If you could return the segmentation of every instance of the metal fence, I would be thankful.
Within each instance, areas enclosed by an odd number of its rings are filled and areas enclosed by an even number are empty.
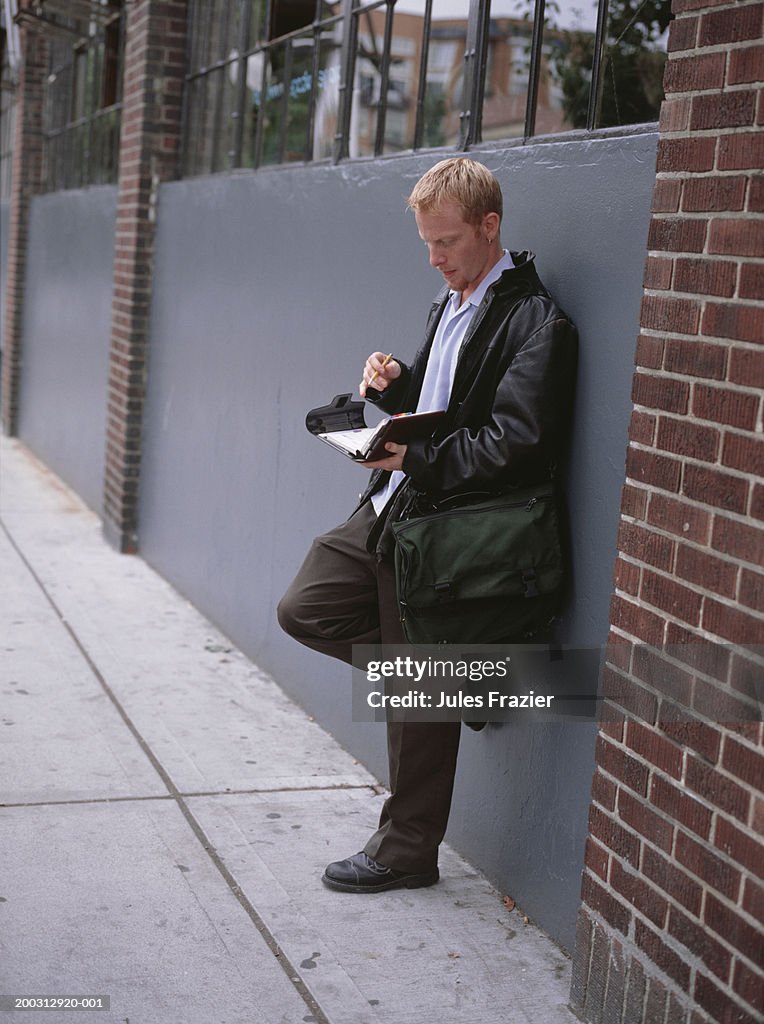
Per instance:
[[[16,115],[15,93],[16,89],[15,81],[5,44],[5,30],[3,36],[2,54],[0,58],[0,199],[9,199],[11,192],[12,162]]]
[[[660,105],[670,0],[585,0],[574,14],[562,0],[428,0],[192,0],[190,7],[188,65],[185,94],[183,174],[194,175],[242,167],[371,156],[441,146],[464,149],[487,139],[510,138],[526,139],[578,129],[591,132],[606,127],[656,121]]]
[[[70,3],[63,5],[73,15],[68,17],[52,12],[45,20],[45,29],[49,36],[49,73],[45,91],[43,180],[45,189],[51,191],[94,184],[115,183],[118,178],[124,43],[124,14],[122,0],[103,0],[93,3]]]
[[[576,130],[591,132],[607,127],[655,122],[660,107],[670,0],[321,0],[190,0],[181,173],[186,176],[296,162],[335,161],[442,147],[461,150],[492,139],[526,140]],[[118,172],[125,24],[123,0],[47,0],[41,17],[50,35],[50,65],[44,111],[44,177],[48,191],[117,181]]]

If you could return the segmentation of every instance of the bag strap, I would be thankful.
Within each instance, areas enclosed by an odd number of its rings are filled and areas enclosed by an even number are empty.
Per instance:
[[[535,497],[555,496],[556,478],[551,471],[549,479],[518,487],[492,491],[467,491],[459,492],[443,497],[438,497],[430,492],[418,491],[412,488],[412,492],[397,518],[400,521],[421,516],[463,507],[501,497],[509,497],[516,495],[519,501],[527,495],[529,500]]]

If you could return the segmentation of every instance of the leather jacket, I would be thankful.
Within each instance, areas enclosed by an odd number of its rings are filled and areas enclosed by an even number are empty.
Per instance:
[[[389,524],[397,520],[414,490],[438,496],[474,491],[501,491],[551,478],[569,433],[577,355],[577,329],[558,307],[536,273],[532,253],[512,252],[515,267],[504,271],[498,281],[489,287],[471,322],[460,351],[446,416],[430,440],[410,442],[402,466],[407,476],[377,520],[366,546],[380,558],[392,556],[392,538]],[[432,342],[450,290],[445,286],[433,302],[426,328],[424,341],[410,367],[399,360],[402,373],[383,393],[368,389],[367,398],[389,413],[415,410]],[[387,471],[375,471],[359,503],[359,507],[390,478]]]

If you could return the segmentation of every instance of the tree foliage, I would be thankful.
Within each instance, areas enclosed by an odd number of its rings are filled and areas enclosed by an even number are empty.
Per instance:
[[[602,65],[602,96],[597,127],[640,123],[657,119],[663,96],[662,80],[666,56],[662,41],[671,17],[671,0],[610,0]],[[595,37],[593,32],[576,29],[556,29],[554,23],[560,9],[554,3],[549,5],[549,27],[555,41],[551,60],[562,92],[563,109],[570,127],[586,127],[589,94],[594,56]]]

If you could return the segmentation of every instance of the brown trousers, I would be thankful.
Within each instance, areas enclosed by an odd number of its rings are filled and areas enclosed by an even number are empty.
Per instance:
[[[376,560],[364,547],[376,517],[369,501],[346,522],[315,539],[302,566],[278,606],[278,618],[283,629],[296,640],[317,651],[351,664],[353,644],[405,644],[397,609],[393,566]],[[367,854],[390,868],[414,872],[431,870],[437,863],[438,848],[446,829],[451,802],[460,731],[460,722],[432,723],[394,721],[387,725],[390,795],[382,809],[379,827],[364,848]]]

